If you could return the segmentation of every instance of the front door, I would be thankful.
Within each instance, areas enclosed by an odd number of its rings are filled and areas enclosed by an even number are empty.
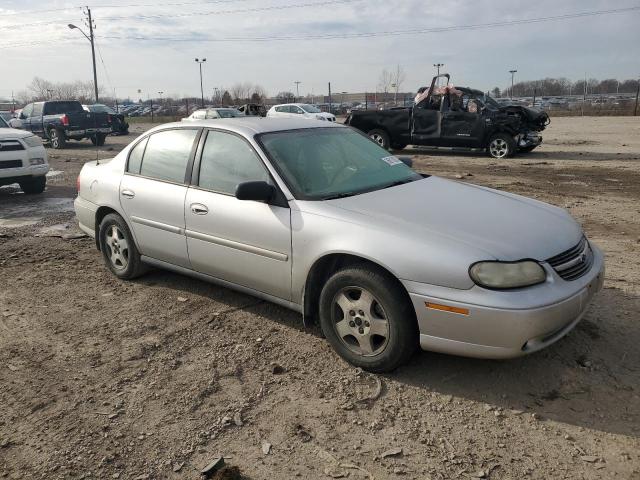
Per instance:
[[[442,115],[440,109],[441,96],[433,96],[433,95],[414,107],[412,111],[411,130],[412,143],[417,145],[436,146],[440,145],[441,128],[441,119]]]
[[[260,202],[239,200],[234,196],[237,185],[242,182],[263,180],[271,182],[271,177],[253,147],[244,139],[232,133],[209,130],[202,151],[200,162],[196,162],[192,187],[188,190],[185,204],[186,232],[189,257],[193,269],[211,276],[287,300],[291,298],[291,232],[289,208]]]
[[[120,185],[120,202],[131,226],[140,254],[190,269],[185,232],[184,205],[187,192],[185,177],[190,160],[194,154],[196,139],[200,130],[193,128],[180,128],[156,132],[138,143],[130,152],[126,170]]]
[[[442,144],[447,146],[474,147],[479,147],[482,140],[484,128],[484,120],[480,112],[481,106],[478,101],[465,94],[462,98],[451,95],[453,98],[449,106],[443,111],[442,118]]]

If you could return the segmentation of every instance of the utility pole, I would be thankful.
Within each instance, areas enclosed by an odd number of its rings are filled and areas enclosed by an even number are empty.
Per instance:
[[[73,29],[78,29],[85,37],[90,42],[92,55],[93,74],[94,84],[95,102],[99,103],[98,92],[97,75],[95,53],[94,36],[93,31],[94,27],[90,9],[87,5],[85,14],[88,18],[89,36],[80,28],[73,24],[68,24],[68,28]]]
[[[511,74],[511,97],[510,95],[511,100],[513,100],[513,96],[514,80],[514,76],[516,72],[517,74],[517,70],[514,69],[509,71]]]
[[[199,64],[200,77],[201,93],[201,108],[204,108],[204,99],[203,88],[202,67],[202,63],[206,62],[206,57],[201,60],[197,58],[195,58],[195,62]]]
[[[294,82],[296,85],[296,101],[299,101],[299,84],[303,82],[298,81],[294,81]]]
[[[638,112],[638,107],[640,92],[640,77],[638,78],[637,87],[635,100],[634,115],[635,116],[637,116]]]
[[[329,106],[329,113],[332,113],[332,105],[331,88],[331,84],[329,81],[328,86]]]

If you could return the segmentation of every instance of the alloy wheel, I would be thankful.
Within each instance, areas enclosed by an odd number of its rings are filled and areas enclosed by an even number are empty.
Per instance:
[[[352,286],[341,289],[333,299],[332,322],[336,333],[341,342],[352,352],[367,357],[375,356],[383,352],[387,345],[390,333],[389,322],[382,306],[372,293],[365,289],[356,286]]]
[[[508,151],[508,144],[504,139],[500,138],[495,138],[490,142],[489,148],[491,155],[495,158],[503,158],[507,155]]]
[[[379,134],[375,133],[371,135],[370,138],[382,147],[384,147],[384,138]]]
[[[118,270],[123,270],[127,268],[129,257],[129,248],[127,240],[121,230],[115,225],[111,225],[109,229],[105,233],[105,243],[108,251],[106,252],[109,259],[114,268]]]

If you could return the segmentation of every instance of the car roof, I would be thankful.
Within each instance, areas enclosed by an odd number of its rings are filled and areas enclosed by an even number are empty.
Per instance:
[[[286,104],[281,104],[273,105],[273,107],[284,106],[291,106],[289,105],[298,106],[308,105],[312,105],[314,104],[304,103],[284,103]]]
[[[160,130],[165,128],[184,127],[187,125],[190,127],[208,127],[226,130],[244,135],[249,137],[256,134],[281,131],[314,128],[347,128],[343,125],[324,121],[301,118],[280,118],[258,117],[237,117],[230,118],[207,120],[194,120],[185,125],[185,122],[177,122],[165,124],[154,128],[152,131]]]

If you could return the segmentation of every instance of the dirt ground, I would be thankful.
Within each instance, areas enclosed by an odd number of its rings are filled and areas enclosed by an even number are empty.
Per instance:
[[[565,207],[582,223],[589,237],[606,251],[607,262],[606,285],[576,329],[550,348],[524,358],[507,361],[484,361],[424,352],[394,373],[376,377],[351,367],[334,354],[317,329],[303,329],[300,315],[248,296],[171,273],[155,271],[134,282],[120,282],[106,270],[91,238],[76,238],[72,205],[76,177],[83,163],[96,157],[90,143],[73,143],[64,151],[50,151],[53,172],[46,194],[28,198],[13,187],[0,187],[0,479],[201,479],[199,471],[217,457],[224,456],[227,465],[238,467],[223,478],[270,479],[387,479],[561,479],[640,478],[640,118],[602,118],[556,118],[544,134],[545,144],[533,153],[500,162],[480,155],[407,149],[420,171],[527,195]],[[98,153],[102,158],[113,154],[134,138],[112,137]]]

